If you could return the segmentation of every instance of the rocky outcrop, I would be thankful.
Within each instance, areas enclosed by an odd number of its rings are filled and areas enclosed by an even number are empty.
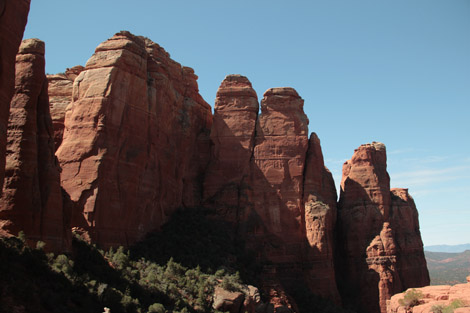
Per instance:
[[[343,297],[354,303],[363,312],[386,312],[386,301],[394,294],[407,288],[423,286],[429,284],[429,277],[424,256],[417,220],[417,211],[411,198],[405,189],[395,189],[390,192],[390,180],[386,168],[386,149],[382,143],[375,143],[363,145],[356,149],[352,158],[344,164],[338,215],[338,248],[340,255],[337,261],[338,265]]]
[[[76,78],[84,68],[81,66],[76,66],[65,71],[67,72],[53,75],[47,75],[48,83],[48,89],[50,109],[53,125],[55,147],[56,151],[61,144],[64,130],[64,122],[67,106],[72,102],[73,83]]]
[[[52,124],[49,110],[47,78],[45,74],[44,43],[37,39],[30,39],[22,41],[16,60],[16,69],[15,92],[11,105],[8,129],[8,139],[6,159],[5,182],[3,190],[3,196],[0,200],[0,226],[5,230],[15,235],[20,231],[24,231],[28,239],[34,241],[41,240],[47,243],[47,249],[57,251],[63,248],[64,233],[62,199],[60,184],[60,169],[54,155],[54,148]]]
[[[214,207],[224,219],[229,220],[235,223],[239,217],[239,212],[247,204],[250,172],[250,164],[253,153],[256,119],[258,115],[259,107],[256,93],[246,77],[239,75],[228,75],[218,89],[214,107],[214,112],[212,128],[210,136],[212,145],[210,163],[205,174],[204,189],[204,202],[206,206]]]
[[[10,104],[15,88],[15,59],[20,45],[27,20],[30,4],[30,0],[2,0],[0,3],[0,196],[4,180],[4,176],[8,120]]]
[[[412,291],[419,296],[417,305],[410,307],[406,305],[403,301],[405,294],[412,290],[408,290],[405,292],[396,294],[387,302],[387,313],[429,313],[436,312],[436,307],[441,307],[441,311],[444,308],[449,306],[453,303],[459,303],[460,308],[458,308],[452,311],[448,310],[448,312],[461,313],[470,312],[470,283],[458,284],[453,286],[447,285],[428,286],[421,288],[417,288]]]
[[[72,102],[65,118],[65,130],[62,144],[57,152],[62,169],[62,185],[78,208],[72,218],[72,226],[81,227],[87,230],[94,241],[106,247],[131,243],[141,238],[150,230],[158,229],[179,206],[190,206],[200,203],[202,194],[202,172],[209,155],[208,134],[211,123],[211,109],[198,93],[196,77],[193,70],[173,61],[161,47],[145,38],[135,36],[127,32],[121,32],[99,45],[94,54],[88,61],[85,68],[74,81]]]
[[[236,290],[226,290],[220,286],[216,286],[214,291],[212,307],[216,310],[224,312],[237,313],[239,312],[252,313],[264,311],[260,309],[265,305],[261,300],[259,291],[256,287],[249,285],[242,285]]]

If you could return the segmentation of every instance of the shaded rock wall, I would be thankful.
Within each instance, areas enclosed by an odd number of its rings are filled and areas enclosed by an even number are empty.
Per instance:
[[[0,200],[0,222],[3,229],[15,235],[20,231],[24,231],[28,239],[34,241],[41,240],[47,243],[47,249],[57,251],[63,248],[64,232],[62,198],[60,186],[60,169],[54,154],[53,130],[49,109],[47,78],[45,74],[44,43],[37,39],[29,39],[22,42],[16,60],[16,68],[15,91],[11,104],[8,131],[8,138],[6,158],[5,182],[3,190],[3,196]]]
[[[28,16],[30,4],[30,0],[4,0],[0,2],[0,194],[2,189],[4,179],[4,175],[7,135],[7,130],[10,102],[14,93],[15,87],[15,59],[22,39]]]
[[[205,206],[215,207],[218,216],[233,223],[237,234],[246,240],[248,247],[257,252],[259,261],[266,264],[262,274],[266,293],[280,295],[284,294],[284,287],[292,287],[300,278],[314,292],[330,298],[338,302],[339,298],[335,280],[333,258],[333,234],[336,217],[336,192],[331,173],[325,168],[319,140],[315,133],[308,139],[308,120],[303,111],[303,101],[293,88],[275,88],[267,90],[261,102],[261,113],[258,117],[258,103],[256,94],[247,78],[239,75],[228,75],[222,83],[217,93],[214,111],[214,121],[211,131],[212,153],[204,184]],[[289,306],[288,297],[273,296],[280,303],[272,303],[278,306]]]
[[[340,198],[338,208],[338,250],[340,255],[337,260],[343,298],[347,299],[364,312],[386,312],[386,301],[394,294],[407,288],[423,286],[429,284],[429,278],[417,221],[417,211],[411,198],[405,189],[397,189],[390,191],[390,180],[386,168],[386,149],[382,143],[375,143],[363,145],[356,149],[352,158],[344,164]]]
[[[72,226],[81,227],[87,230],[94,241],[106,247],[132,243],[141,238],[148,232],[159,228],[179,206],[199,204],[202,194],[200,177],[205,166],[203,161],[208,153],[208,133],[212,119],[210,106],[202,99],[197,90],[196,77],[192,69],[184,67],[169,58],[168,54],[161,47],[147,39],[135,36],[127,32],[121,32],[98,46],[95,53],[88,61],[85,68],[74,81],[73,98],[70,109],[66,114],[63,141],[57,153],[62,169],[62,185],[79,208],[72,215]]]

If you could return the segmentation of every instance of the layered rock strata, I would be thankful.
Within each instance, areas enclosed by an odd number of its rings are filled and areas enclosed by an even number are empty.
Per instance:
[[[417,211],[411,198],[404,189],[395,189],[390,192],[390,180],[386,168],[386,149],[382,143],[375,143],[363,145],[356,149],[352,158],[344,164],[338,215],[338,229],[339,237],[337,242],[340,254],[337,260],[343,296],[351,301],[363,312],[386,312],[386,301],[394,294],[407,288],[423,286],[429,284],[429,277],[424,256],[417,218]]]
[[[127,32],[121,32],[99,45],[83,70],[74,81],[72,103],[66,114],[63,142],[57,152],[62,169],[62,185],[78,208],[72,218],[72,226],[81,227],[90,233],[92,240],[106,247],[132,243],[141,238],[148,232],[159,228],[179,206],[200,204],[202,193],[201,176],[209,153],[208,134],[212,119],[210,106],[199,95],[194,71],[170,59],[169,55],[158,45],[143,37],[137,37]]]
[[[75,79],[84,68],[81,66],[75,66],[75,67],[68,69],[63,73],[52,75],[47,75],[48,81],[48,87],[50,108],[54,131],[54,135],[55,149],[58,149],[62,142],[66,110],[72,100],[73,84]]]
[[[407,312],[412,313],[432,313],[437,311],[436,307],[440,307],[442,312],[445,307],[449,307],[455,300],[462,305],[462,307],[452,310],[455,313],[470,313],[470,282],[465,284],[447,285],[428,286],[421,288],[415,288],[414,292],[423,296],[418,299],[418,304],[410,308],[401,303],[407,291],[402,293],[395,294],[387,303],[387,313],[403,313]],[[447,309],[450,313],[451,310]]]
[[[16,235],[20,231],[24,231],[28,239],[35,241],[41,240],[47,243],[47,249],[57,251],[63,248],[64,234],[62,196],[60,185],[60,169],[54,155],[54,147],[52,123],[49,110],[47,78],[45,74],[44,43],[37,39],[29,39],[22,42],[16,60],[16,69],[15,92],[11,104],[8,131],[8,139],[6,159],[5,182],[3,190],[3,196],[0,200],[0,225],[4,230]]]
[[[30,6],[30,0],[2,0],[0,3],[0,195],[3,186],[4,176],[7,135],[8,120],[10,103],[15,89],[15,60],[23,35]]]

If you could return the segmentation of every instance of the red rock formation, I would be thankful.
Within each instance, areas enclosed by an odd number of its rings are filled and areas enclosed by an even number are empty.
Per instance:
[[[261,114],[257,122],[254,152],[251,171],[252,178],[250,184],[253,209],[242,219],[251,225],[246,225],[247,231],[252,234],[256,242],[264,245],[263,249],[256,249],[264,254],[264,258],[276,263],[284,263],[297,261],[302,252],[303,224],[303,208],[302,204],[303,186],[303,175],[305,160],[308,144],[308,120],[303,111],[303,101],[293,88],[273,88],[266,91],[261,102]],[[276,240],[276,247],[269,248],[262,243],[272,241]]]
[[[268,90],[262,102],[262,113],[257,121],[258,105],[255,92],[247,78],[239,75],[228,75],[218,89],[211,135],[212,153],[204,184],[205,204],[216,208],[219,216],[234,223],[239,235],[247,239],[248,245],[258,253],[261,261],[273,262],[277,265],[264,269],[264,290],[268,293],[284,294],[285,290],[278,276],[287,284],[299,278],[305,281],[313,292],[340,302],[335,280],[333,258],[333,234],[336,217],[336,192],[331,173],[325,168],[319,140],[314,133],[311,138],[307,156],[308,141],[307,130],[308,121],[303,111],[303,101],[292,88],[277,88]],[[284,296],[286,304],[291,305]]]
[[[445,307],[450,305],[453,301],[457,300],[465,306],[454,310],[453,313],[466,313],[470,312],[470,283],[464,284],[457,284],[453,286],[447,285],[428,286],[421,288],[416,288],[415,292],[423,294],[419,300],[419,304],[411,308],[407,308],[399,302],[404,298],[405,293],[399,293],[394,295],[387,303],[387,313],[403,313],[407,312],[414,313],[431,313],[436,311],[431,309],[435,306]]]
[[[399,274],[404,288],[419,287],[429,285],[430,281],[429,275],[423,249],[423,244],[420,232],[418,214],[413,198],[408,194],[408,189],[398,188],[393,188],[391,191],[391,211],[390,222],[394,231],[397,249],[400,253],[397,259],[397,265],[399,269]]]
[[[417,222],[417,213],[413,203],[402,189],[390,192],[390,181],[386,168],[386,150],[383,144],[375,143],[363,145],[356,149],[352,159],[344,164],[338,215],[339,238],[338,243],[341,255],[338,259],[343,296],[347,298],[352,297],[349,301],[357,301],[356,305],[363,312],[386,312],[386,301],[395,293],[409,287],[423,286],[429,283],[429,279]],[[411,219],[405,222],[406,217]]]
[[[55,149],[57,150],[61,144],[63,136],[65,115],[67,106],[71,103],[72,99],[73,83],[74,80],[84,68],[81,66],[76,66],[68,70],[63,74],[47,75],[48,81],[48,88],[50,108],[54,131],[54,135]]]
[[[22,230],[33,241],[41,240],[45,241],[49,250],[60,250],[63,246],[64,234],[62,200],[59,174],[60,170],[54,155],[54,144],[52,136],[52,124],[49,109],[47,86],[47,80],[45,74],[44,43],[37,39],[29,39],[22,42],[16,60],[16,71],[15,94],[12,100],[9,120],[5,178],[3,196],[0,200],[0,222],[3,229],[15,235]]]
[[[239,75],[228,75],[218,89],[215,102],[212,128],[210,137],[212,144],[211,161],[205,175],[204,192],[205,204],[215,208],[227,220],[236,222],[239,212],[247,201],[247,180],[250,174],[250,163],[253,152],[255,128],[259,107],[256,93],[246,77]]]
[[[336,284],[334,264],[334,227],[336,223],[337,211],[337,195],[333,177],[329,170],[325,167],[319,138],[313,132],[310,137],[308,151],[306,159],[303,189],[303,202],[305,206],[305,234],[309,245],[307,248],[307,258],[309,265],[308,273],[306,276],[310,289],[315,293],[331,299],[338,303],[340,299]]]
[[[127,32],[121,32],[98,46],[95,53],[87,63],[85,69],[74,81],[73,101],[65,119],[65,129],[63,143],[56,153],[63,168],[61,183],[79,209],[72,217],[72,225],[88,229],[92,240],[105,246],[129,244],[143,237],[148,231],[159,228],[168,218],[175,209],[183,205],[194,205],[200,203],[202,194],[200,178],[208,155],[208,132],[211,122],[210,107],[198,93],[196,77],[193,71],[170,59],[168,54],[161,47],[147,39],[135,36]]]
[[[0,3],[0,196],[4,180],[4,176],[8,120],[10,103],[15,89],[15,60],[23,35],[29,11],[30,4],[30,0],[2,0]]]

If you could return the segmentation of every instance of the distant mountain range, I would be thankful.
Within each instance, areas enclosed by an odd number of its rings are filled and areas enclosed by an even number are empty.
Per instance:
[[[438,252],[457,253],[463,252],[466,250],[470,250],[470,243],[466,243],[468,244],[452,245],[437,245],[425,246],[424,249],[425,251],[434,252]]]
[[[424,251],[431,280],[431,285],[442,285],[462,283],[466,283],[466,278],[470,273],[470,249],[464,252],[456,253],[436,252]]]

